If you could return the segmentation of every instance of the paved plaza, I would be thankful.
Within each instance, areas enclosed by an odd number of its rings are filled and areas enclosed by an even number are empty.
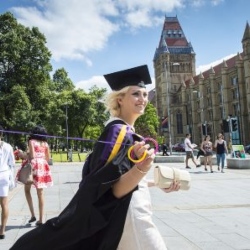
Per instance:
[[[226,169],[224,174],[217,171],[213,173],[205,172],[203,167],[195,169],[195,166],[190,164],[191,170],[189,170],[192,180],[190,190],[167,194],[155,187],[150,188],[152,199],[154,219],[164,239],[169,250],[232,250],[237,249],[246,250],[250,250],[250,169],[246,170],[240,170]],[[69,201],[77,190],[81,175],[81,171],[83,163],[55,163],[52,167],[54,182],[54,187],[45,190],[45,197],[46,201],[45,206],[46,220],[59,214],[62,209],[67,205]],[[34,228],[35,224],[27,225],[30,215],[24,194],[23,186],[19,185],[10,194],[10,214],[5,239],[0,241],[0,250],[8,250],[18,238],[26,232]],[[162,163],[162,165],[172,166],[177,168],[184,169],[184,163]],[[34,188],[32,191],[35,208],[38,218],[37,197]],[[148,173],[149,178],[153,178],[153,170]]]

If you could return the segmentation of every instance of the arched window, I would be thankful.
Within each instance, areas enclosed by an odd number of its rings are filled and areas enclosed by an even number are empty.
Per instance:
[[[179,111],[176,115],[177,127],[177,134],[183,134],[183,128],[182,115]]]

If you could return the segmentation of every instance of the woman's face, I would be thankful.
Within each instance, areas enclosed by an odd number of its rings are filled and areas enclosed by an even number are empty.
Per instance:
[[[135,86],[131,86],[123,97],[120,97],[118,100],[119,103],[121,108],[121,112],[124,113],[124,112],[134,114],[140,115],[144,113],[145,108],[148,102],[148,93],[146,89],[144,88],[139,87]]]

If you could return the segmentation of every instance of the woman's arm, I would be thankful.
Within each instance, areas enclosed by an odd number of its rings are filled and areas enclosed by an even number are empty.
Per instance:
[[[32,140],[29,140],[28,145],[29,150],[27,151],[29,151],[29,155],[28,156],[29,160],[32,160],[34,157],[34,149],[33,145]]]
[[[51,158],[50,155],[50,151],[48,143],[46,143],[46,147],[45,156],[47,162],[49,162],[50,158]]]
[[[152,149],[148,150],[149,146],[147,143],[146,146],[144,141],[135,144],[134,149],[135,154],[138,155],[142,155],[146,150],[147,154],[147,157],[142,163],[138,165],[134,165],[129,171],[122,175],[118,181],[113,185],[113,193],[115,197],[120,198],[121,198],[126,195],[134,189],[151,168],[154,158],[155,158],[154,149]]]
[[[218,141],[216,140],[214,144],[214,148],[217,148],[217,145]]]
[[[226,151],[227,155],[228,154],[228,150],[226,141],[224,139],[224,143],[223,141],[224,145],[224,147]]]
[[[204,141],[201,143],[201,145],[200,149],[205,153],[206,153],[203,147]]]

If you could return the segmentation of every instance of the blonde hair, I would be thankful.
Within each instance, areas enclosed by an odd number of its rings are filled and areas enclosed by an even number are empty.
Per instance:
[[[123,97],[127,92],[129,88],[129,86],[123,88],[122,89],[117,91],[113,91],[107,95],[104,101],[105,103],[106,108],[106,112],[108,112],[112,115],[111,116],[115,117],[119,116],[120,112],[120,106],[118,102],[118,98]]]
[[[224,137],[222,133],[220,133],[217,135],[217,139],[219,139],[220,136],[223,140],[224,138]]]

